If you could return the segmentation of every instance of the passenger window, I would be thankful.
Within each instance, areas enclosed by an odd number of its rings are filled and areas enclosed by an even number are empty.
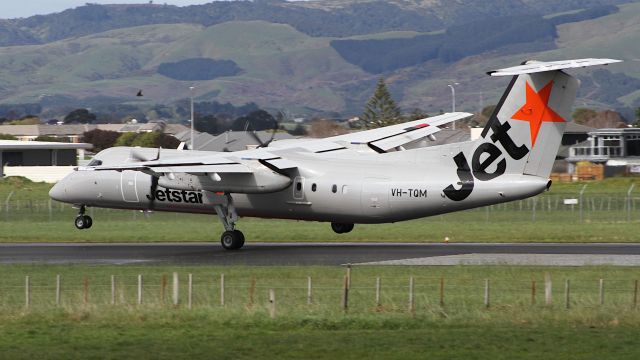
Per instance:
[[[334,184],[332,187],[332,191],[333,193],[337,193],[337,185]]]
[[[102,161],[98,159],[94,159],[92,160],[91,160],[87,166],[91,167],[95,166],[99,166],[102,165]]]

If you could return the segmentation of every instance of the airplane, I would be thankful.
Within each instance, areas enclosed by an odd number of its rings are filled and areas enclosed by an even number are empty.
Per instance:
[[[85,212],[86,207],[191,213],[216,214],[224,228],[220,243],[225,250],[241,249],[246,238],[236,227],[239,217],[273,218],[328,222],[335,233],[348,233],[354,229],[354,225],[397,222],[528,198],[548,190],[551,185],[549,177],[579,86],[578,80],[563,70],[621,62],[613,59],[578,59],[552,62],[528,61],[521,65],[488,72],[492,76],[512,76],[511,80],[479,138],[471,141],[407,149],[411,145],[432,137],[444,125],[473,115],[465,112],[455,112],[385,127],[320,139],[292,139],[266,143],[255,149],[233,152],[214,152],[190,150],[114,147],[99,152],[87,166],[80,167],[57,183],[48,194],[55,200],[75,205],[80,210],[74,225],[79,229],[90,229],[93,221]]]

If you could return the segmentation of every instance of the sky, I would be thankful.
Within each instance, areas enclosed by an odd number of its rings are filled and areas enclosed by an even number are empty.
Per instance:
[[[28,17],[34,15],[42,15],[56,12],[60,12],[70,8],[81,6],[87,3],[112,4],[117,3],[146,3],[149,1],[139,0],[24,0],[20,1],[10,0],[0,0],[0,19],[8,19],[22,17]],[[155,0],[154,3],[161,4],[166,3],[170,5],[184,6],[207,3],[213,0]]]

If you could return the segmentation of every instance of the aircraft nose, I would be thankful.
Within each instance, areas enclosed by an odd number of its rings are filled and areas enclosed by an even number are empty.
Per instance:
[[[66,184],[68,183],[67,178],[68,177],[65,177],[54,185],[49,192],[49,196],[56,201],[65,202],[68,197],[67,192],[67,188]]]

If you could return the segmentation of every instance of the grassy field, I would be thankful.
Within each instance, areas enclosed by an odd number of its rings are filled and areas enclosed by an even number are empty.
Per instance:
[[[640,278],[639,268],[589,267],[585,268],[497,267],[354,267],[347,311],[342,310],[343,267],[253,267],[167,266],[1,265],[0,270],[0,358],[107,358],[326,359],[403,359],[414,358],[447,359],[536,359],[543,358],[600,359],[604,358],[635,359],[639,356],[636,335],[640,327],[640,313],[633,305],[635,280]],[[637,227],[640,221],[634,194],[629,201],[625,193],[636,179],[622,178],[587,184],[581,222],[579,209],[562,205],[563,198],[577,198],[584,184],[563,184],[537,199],[397,224],[361,226],[346,236],[334,235],[327,224],[253,219],[241,219],[240,227],[251,241],[397,241],[440,242],[447,235],[454,242],[477,241],[599,241],[637,241]],[[118,241],[216,241],[221,228],[213,216],[157,213],[148,218],[137,212],[92,209],[95,225],[90,231],[76,231],[71,222],[76,212],[68,206],[47,201],[46,194],[51,185],[30,183],[21,179],[0,180],[0,242],[44,241]],[[552,306],[544,306],[544,273],[549,273],[553,281]],[[171,305],[173,271],[179,274],[179,306]],[[273,289],[276,296],[276,318],[269,317],[268,290]],[[192,310],[187,308],[187,274],[193,274]],[[415,280],[414,311],[408,309],[409,277]],[[61,304],[55,305],[55,277],[61,275]],[[490,307],[484,307],[484,279],[490,280]],[[375,278],[381,277],[381,305],[375,304]],[[220,275],[225,274],[225,306],[220,306]],[[569,309],[565,308],[564,286],[567,278],[571,285]],[[313,278],[312,305],[307,304],[307,276]],[[138,274],[143,276],[142,305],[137,304]],[[30,281],[29,308],[25,307],[25,276]],[[115,276],[116,304],[111,305],[111,276]],[[604,304],[600,305],[599,280],[604,279]],[[531,294],[534,280],[537,292]]]
[[[341,285],[345,269],[336,267],[265,267],[81,266],[21,266],[0,266],[0,358],[177,358],[256,359],[267,358],[290,359],[353,359],[366,357],[380,359],[434,358],[509,359],[557,358],[586,359],[636,359],[639,354],[636,335],[640,327],[640,313],[632,307],[633,281],[640,277],[640,270],[631,268],[453,267],[357,267],[353,269],[348,312],[341,309]],[[162,275],[169,275],[179,270],[181,283],[181,304],[175,307],[159,300],[159,286]],[[554,282],[552,306],[544,306],[542,292],[543,275],[549,272]],[[194,280],[194,302],[192,310],[186,308],[184,294],[187,273],[192,273]],[[62,307],[56,307],[53,302],[55,274],[62,274]],[[31,275],[33,291],[30,309],[24,307],[24,275]],[[137,274],[143,274],[145,281],[143,305],[135,305]],[[415,312],[407,311],[409,276],[415,277]],[[267,289],[276,289],[276,318],[268,317]],[[487,310],[483,303],[483,279],[491,279],[491,305]],[[376,307],[374,299],[374,282],[378,275],[382,280],[382,306]],[[219,305],[219,275],[226,274],[226,305]],[[572,287],[570,309],[564,309],[564,279],[570,279]],[[111,274],[117,278],[117,305],[109,305]],[[312,276],[314,287],[312,306],[306,303],[306,276]],[[598,280],[605,279],[605,305],[598,304]],[[535,304],[531,303],[531,280],[537,281],[539,288]],[[439,303],[439,282],[442,277],[445,285],[444,306]],[[83,303],[83,284],[85,276],[89,282],[88,304]]]
[[[178,311],[160,315],[146,312],[116,313],[110,311],[102,315],[72,314],[29,314],[10,319],[4,318],[0,327],[0,357],[14,359],[73,359],[89,358],[112,359],[132,358],[139,359],[328,359],[409,359],[418,358],[441,359],[538,359],[542,358],[565,359],[637,359],[639,355],[637,344],[638,325],[600,323],[596,325],[569,324],[558,321],[543,325],[488,320],[453,324],[449,322],[434,322],[420,317],[382,320],[374,316],[363,318],[347,318],[325,321],[313,319],[275,319],[236,317],[218,318],[205,311],[189,313]]]
[[[640,182],[635,178],[616,178],[605,181],[586,184],[582,213],[579,207],[563,205],[564,198],[579,198],[579,193],[585,184],[556,184],[549,192],[532,199],[462,212],[405,222],[377,225],[358,225],[351,234],[336,235],[326,223],[241,218],[239,227],[251,242],[277,241],[282,242],[310,241],[320,242],[357,241],[386,242],[442,242],[446,236],[453,242],[637,242],[640,237],[637,231],[640,220],[640,199],[636,195],[639,185],[628,199],[626,194],[631,185]],[[88,209],[95,221],[91,230],[77,231],[72,222],[77,213],[70,206],[48,201],[47,194],[50,185],[33,183],[17,178],[0,181],[0,242],[137,242],[188,241],[217,242],[222,228],[215,216],[163,213],[156,213],[146,216],[138,212],[103,209]]]

